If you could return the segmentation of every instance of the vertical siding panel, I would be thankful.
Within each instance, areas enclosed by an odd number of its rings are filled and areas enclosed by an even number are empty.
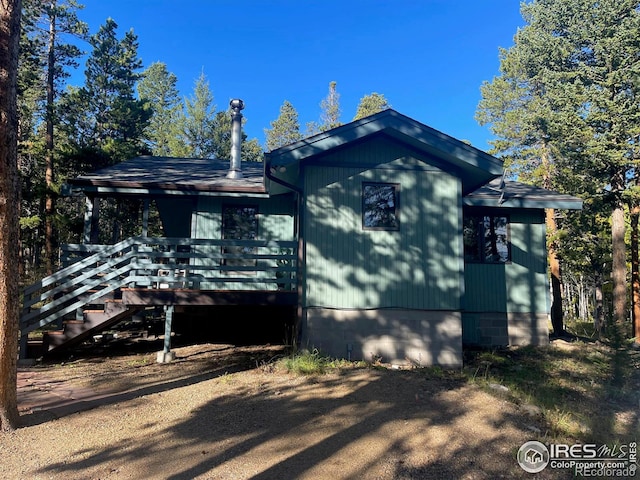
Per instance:
[[[466,264],[465,269],[465,310],[472,312],[548,312],[548,297],[546,271],[545,225],[540,212],[523,210],[510,213],[510,233],[512,262],[505,264]]]
[[[415,158],[415,154],[394,142],[380,140],[350,148],[333,154],[323,165],[309,166],[305,169],[306,210],[305,231],[307,244],[308,300],[310,305],[343,308],[381,308],[388,307],[434,309],[459,309],[459,292],[462,282],[462,271],[457,260],[461,255],[460,242],[451,239],[459,235],[459,180],[429,165],[428,159]],[[361,226],[361,185],[363,181],[400,183],[400,231],[364,231]],[[443,255],[454,256],[453,260],[446,260]],[[333,163],[348,166],[336,168]]]
[[[238,201],[216,197],[200,197],[197,204],[195,230],[192,234],[193,238],[208,239],[222,239],[222,205],[235,203],[240,204],[252,204],[258,206],[258,239],[267,240],[294,240],[294,213],[295,207],[293,198],[288,195],[282,195],[267,199],[242,199]],[[240,283],[218,284],[209,283],[201,285],[201,288],[208,289],[229,288],[229,289],[260,288],[250,284],[244,285]],[[219,254],[219,247],[198,246],[194,248],[197,253],[208,255]],[[193,260],[193,265],[203,265],[212,266],[217,264],[218,260],[211,258],[199,258]]]

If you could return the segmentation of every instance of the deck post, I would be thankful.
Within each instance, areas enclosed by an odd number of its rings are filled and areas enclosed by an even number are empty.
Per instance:
[[[87,244],[91,243],[91,222],[93,211],[93,204],[92,200],[89,196],[85,196],[85,205],[84,220],[83,239],[82,243]]]
[[[149,214],[150,202],[149,198],[145,198],[143,202],[142,226],[142,230],[141,234],[144,238],[148,236],[148,234]]]
[[[83,243],[86,244],[94,244],[99,242],[99,234],[98,230],[99,226],[98,220],[99,212],[99,198],[94,196],[85,196],[85,209],[84,222]]]
[[[165,324],[164,347],[163,351],[157,353],[157,363],[169,363],[175,359],[175,353],[171,351],[171,338],[172,322],[174,310],[174,305],[164,305],[165,317]]]
[[[19,357],[18,357],[20,361],[24,361],[27,357],[28,353],[28,334],[21,334],[19,342]]]

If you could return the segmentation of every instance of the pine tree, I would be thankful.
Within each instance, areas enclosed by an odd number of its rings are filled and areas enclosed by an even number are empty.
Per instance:
[[[301,139],[300,128],[297,111],[289,101],[285,100],[280,109],[280,113],[277,119],[270,123],[271,129],[265,129],[266,143],[267,150],[271,151],[282,146],[295,142]]]
[[[241,154],[243,161],[252,162],[262,162],[264,159],[264,152],[257,138],[253,138],[248,140],[243,141],[241,149]]]
[[[128,31],[120,41],[117,37],[117,23],[112,19],[107,19],[106,23],[89,40],[93,49],[86,63],[85,78],[85,86],[71,90],[63,97],[65,132],[73,148],[81,159],[88,157],[82,151],[90,152],[95,160],[102,157],[102,161],[92,162],[88,159],[91,167],[96,168],[101,167],[100,163],[112,164],[147,152],[143,142],[143,135],[152,113],[146,102],[135,97],[135,86],[140,76],[138,72],[142,64],[137,55],[138,42],[137,37],[132,30]]]
[[[232,126],[231,109],[230,107],[225,111],[219,111],[215,114],[212,126],[212,134],[214,157],[220,160],[229,161],[231,160],[231,132]],[[242,139],[243,143],[246,136],[243,131]],[[246,121],[243,117],[243,123]]]
[[[54,128],[57,123],[56,100],[59,90],[58,86],[61,80],[70,76],[64,67],[78,67],[77,59],[82,55],[80,49],[73,44],[61,44],[60,37],[65,34],[83,39],[87,32],[87,25],[78,19],[76,12],[81,7],[73,0],[69,0],[65,3],[52,0],[44,10],[45,15],[48,21],[49,31],[47,46],[47,66],[45,131],[45,183],[46,187],[45,206],[45,261],[47,274],[52,274],[56,258],[55,244],[56,234],[54,228],[55,202],[58,192],[55,183],[54,156],[55,152],[54,135]]]
[[[151,119],[145,131],[145,137],[148,145],[154,155],[161,156],[169,156],[182,154],[184,146],[179,144],[179,126],[183,121],[182,105],[177,87],[177,77],[168,71],[165,63],[155,62],[146,69],[138,85],[138,94],[141,100],[148,102],[152,112]]]
[[[142,63],[137,54],[138,44],[137,37],[131,29],[120,39],[117,35],[117,23],[112,19],[108,19],[89,40],[92,49],[86,63],[85,74],[85,84],[79,88],[69,88],[61,98],[61,132],[66,143],[64,163],[67,177],[95,170],[143,154],[150,153],[144,142],[144,133],[152,113],[146,101],[136,98],[135,89]],[[116,242],[121,238],[134,234],[135,222],[129,212],[135,205],[124,205],[119,200],[116,204],[106,203],[101,207],[100,226],[100,237],[92,240],[102,243]],[[70,209],[73,199],[67,198],[65,208]],[[72,221],[77,224],[77,217]]]
[[[373,91],[371,94],[366,95],[360,99],[360,101],[357,107],[356,113],[353,119],[354,121],[359,119],[391,108],[391,107],[384,95]]]
[[[69,68],[78,68],[78,60],[82,53],[76,45],[69,43],[70,39],[86,39],[87,25],[78,19],[77,11],[83,7],[73,0],[54,0],[50,2],[27,0],[23,6],[23,21],[19,78],[19,99],[22,129],[20,137],[20,159],[32,158],[37,161],[22,164],[27,168],[31,166],[34,170],[26,173],[31,182],[37,179],[45,184],[29,190],[30,196],[38,202],[35,208],[25,205],[25,212],[32,210],[32,218],[44,218],[44,235],[36,235],[28,245],[32,251],[37,250],[40,237],[44,237],[46,272],[52,273],[56,257],[55,253],[56,233],[54,227],[56,210],[55,206],[59,188],[56,179],[56,152],[54,138],[54,129],[58,123],[56,100],[60,93],[65,79],[69,77]],[[44,191],[44,212],[39,212],[40,193]]]
[[[18,135],[18,167],[21,175],[22,195],[20,212],[21,240],[21,274],[32,273],[32,266],[40,262],[44,235],[42,229],[44,224],[43,199],[45,189],[44,182],[44,137],[42,127],[45,115],[46,90],[45,81],[47,77],[45,67],[46,38],[40,24],[42,9],[42,2],[35,0],[25,0],[23,6],[17,83]]]
[[[181,129],[184,144],[186,148],[185,152],[185,156],[198,158],[211,158],[215,156],[214,128],[215,123],[216,109],[214,102],[214,97],[209,85],[207,78],[203,72],[198,78],[195,83],[193,93],[190,98],[185,99],[185,115]]]
[[[525,178],[572,193],[582,193],[569,188],[579,185],[581,191],[589,190],[608,197],[606,202],[587,202],[586,207],[597,204],[610,206],[613,301],[615,323],[622,332],[628,313],[626,280],[625,203],[635,195],[629,180],[633,178],[634,165],[639,153],[640,115],[640,85],[636,80],[640,72],[640,17],[638,1],[606,0],[596,3],[585,0],[539,0],[522,5],[522,13],[528,24],[515,35],[515,44],[511,49],[501,51],[501,75],[483,86],[478,118],[481,123],[489,124],[498,138],[494,144],[496,152],[506,156],[512,171]],[[573,236],[582,236],[585,232],[574,232]]]
[[[340,118],[341,114],[340,101],[340,95],[337,91],[337,81],[332,81],[329,85],[329,90],[327,96],[321,101],[320,105],[321,109],[320,124],[319,130],[322,132],[337,127],[341,125]]]

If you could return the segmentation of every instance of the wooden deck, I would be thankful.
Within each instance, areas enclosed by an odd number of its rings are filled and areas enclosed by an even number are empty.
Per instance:
[[[133,288],[121,288],[122,303],[132,306],[150,306],[169,305],[192,306],[265,305],[281,306],[288,305],[296,305],[298,301],[298,294],[294,291],[220,290],[164,289]]]
[[[58,342],[47,344],[56,348],[79,341],[85,337],[111,325],[121,318],[109,314],[109,304],[119,302],[123,311],[132,312],[146,306],[163,306],[172,308],[176,306],[294,306],[298,303],[297,274],[297,242],[261,240],[211,240],[203,239],[134,237],[114,245],[69,245],[64,249],[62,269],[25,289],[23,293],[23,310],[20,322],[21,344],[21,356],[25,355],[29,333],[49,325],[56,325],[59,330],[47,333],[45,337],[57,334]],[[94,320],[98,311],[100,315],[99,321]]]

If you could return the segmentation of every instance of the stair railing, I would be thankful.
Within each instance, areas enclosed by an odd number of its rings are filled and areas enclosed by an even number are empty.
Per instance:
[[[86,256],[23,290],[23,310],[20,322],[20,331],[24,342],[30,332],[56,321],[61,322],[63,318],[101,299],[123,287],[210,289],[238,289],[293,290],[297,284],[297,243],[292,241],[248,240],[211,240],[205,239],[132,237],[113,245],[98,245],[74,246],[75,250]]]
[[[26,288],[23,292],[23,310],[20,322],[21,335],[25,335],[34,330],[60,319],[76,310],[106,295],[123,286],[130,269],[129,264],[136,254],[134,247],[137,242],[137,238],[130,238],[114,245],[105,246],[100,251],[64,268]]]

